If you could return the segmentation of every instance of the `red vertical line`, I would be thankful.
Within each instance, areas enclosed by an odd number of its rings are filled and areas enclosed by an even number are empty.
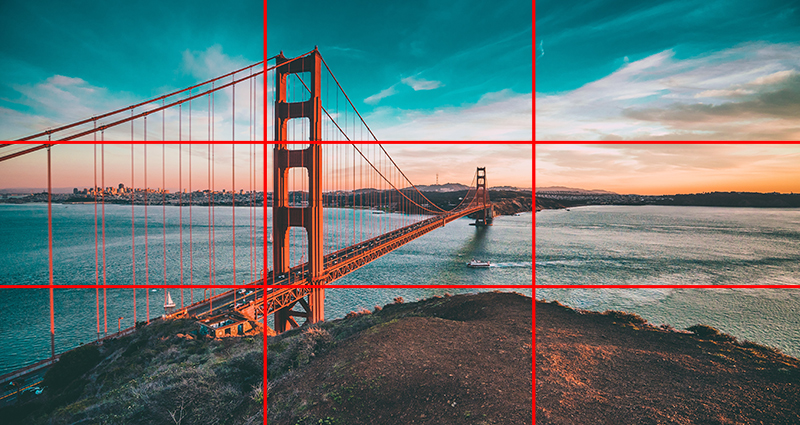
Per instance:
[[[180,247],[179,251],[180,259],[180,283],[182,287],[184,284],[183,250],[183,240],[182,209],[182,190],[183,192],[182,183],[182,144],[179,144],[179,214],[179,233]],[[181,286],[181,307],[184,308],[184,292]]]
[[[232,136],[231,141],[235,141],[235,84],[232,84]],[[235,72],[232,76],[232,82],[236,81],[235,80]]]
[[[165,187],[165,144],[162,144],[162,186],[161,190],[162,196],[162,232],[163,262],[163,280],[165,288],[164,289],[164,303],[166,306],[167,287],[166,289],[167,282],[166,259],[166,202],[165,195],[166,191]],[[163,135],[163,126],[162,128],[162,137]]]
[[[192,157],[191,150],[192,146],[191,142],[188,146],[189,168],[189,183],[188,187],[189,193],[189,204],[190,220],[189,231],[190,245],[189,249],[190,259],[190,304],[193,304],[193,293],[194,289],[193,284],[193,209],[194,205],[193,200],[193,194],[191,182],[192,180]],[[190,132],[191,130],[191,124],[190,126]],[[191,120],[191,113],[190,118]]]
[[[355,174],[355,152],[351,152],[352,156],[352,189],[353,187],[352,198],[353,196],[352,205],[353,207],[351,211],[352,212],[353,224],[352,232],[353,234],[353,244],[355,244],[356,237],[356,221],[355,208],[356,204],[355,197],[355,179],[356,181]]]
[[[253,173],[252,169],[254,164],[252,160],[253,156],[253,143],[249,144],[248,161],[248,186],[250,197],[250,202],[248,208],[248,233],[249,239],[248,243],[250,262],[251,281],[255,281],[254,265],[253,238]],[[249,106],[252,107],[252,98]],[[252,128],[250,134],[252,137]],[[250,79],[252,87],[252,78],[251,81]]]
[[[162,141],[165,141],[165,109],[162,109]],[[165,99],[162,99],[162,108],[165,104]]]
[[[145,221],[144,219],[145,235],[145,265],[146,285],[145,283],[146,291],[146,320],[149,325],[150,320],[149,301],[149,262],[148,239],[148,191],[149,191],[147,183],[147,145],[145,142],[144,147],[144,213]],[[145,118],[145,128],[146,126],[146,116]]]
[[[135,189],[134,172],[134,145],[132,142],[131,147],[131,203],[132,222],[131,220],[132,232],[132,277],[133,285],[136,286],[136,272],[135,249],[135,221],[134,198]],[[136,290],[134,287],[133,292],[133,323],[136,324]],[[99,328],[98,330],[98,336],[99,334]]]
[[[211,125],[211,141],[215,140],[215,121],[214,123],[215,117],[215,93],[216,92],[212,91],[211,95],[211,109],[210,113]],[[215,84],[212,80],[212,90],[213,90]]]
[[[104,335],[107,335],[107,294],[106,287],[107,283],[106,262],[105,223],[105,195],[104,172],[104,143],[101,147],[101,185],[103,186],[102,191],[102,237],[103,271],[103,282],[104,314]]]
[[[212,221],[212,210],[211,202],[212,204],[211,181],[211,146],[210,142],[207,146],[207,186],[208,212],[208,261],[209,273],[208,277],[209,281],[209,286],[212,285],[212,263],[211,259],[212,251],[211,233]],[[206,298],[207,288],[204,292],[204,299]]]
[[[53,242],[52,219],[52,196],[51,173],[51,146],[48,144],[47,151],[48,187],[48,226],[49,274],[49,278],[50,324],[51,354],[51,358],[55,359],[55,352],[54,335],[55,331],[54,320],[54,295],[53,262]]]
[[[361,213],[359,217],[360,236],[360,240],[364,242],[363,228],[364,224],[363,219],[364,206],[363,193],[364,186],[363,181],[364,170],[363,166],[363,162],[360,158],[359,163],[359,173],[361,192],[359,196],[360,209]],[[362,150],[364,145],[361,145]]]
[[[235,143],[231,144],[232,152],[232,182],[231,186],[232,202],[232,234],[233,256],[233,285],[237,284],[236,283],[236,246],[235,233],[236,229],[235,212]],[[235,286],[233,290],[234,295],[234,299],[233,303],[235,309],[236,306],[236,296],[237,291]],[[234,87],[234,94],[235,96],[235,84]]]
[[[93,190],[94,198],[94,224],[95,246],[95,265],[96,293],[96,324],[98,339],[100,339],[99,301],[99,244],[98,235],[97,196],[97,175],[96,177],[97,160],[96,143],[94,146],[94,186]]]
[[[189,99],[188,125],[189,129],[188,134],[188,140],[191,141],[192,139],[191,135],[192,129],[192,124],[191,120],[192,116],[192,99],[191,101],[192,93],[191,95],[192,90],[190,88],[189,93],[190,101]],[[191,150],[191,146],[190,144],[190,148]]]
[[[212,234],[212,271],[213,279],[212,281],[215,286],[216,282],[216,253],[215,222],[216,224],[215,215],[215,211],[216,209],[214,204],[215,178],[215,144],[211,144],[211,156],[212,154],[211,163],[211,201],[212,205],[211,209],[212,217],[212,224],[211,228]],[[212,298],[214,294],[214,289],[212,286],[211,291]],[[214,133],[212,130],[212,137]]]

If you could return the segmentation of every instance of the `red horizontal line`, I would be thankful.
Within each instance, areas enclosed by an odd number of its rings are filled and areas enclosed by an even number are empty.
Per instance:
[[[255,288],[259,289],[264,287],[264,285],[237,284],[201,286],[203,285],[158,285],[154,284],[146,285],[92,285],[88,284],[80,285],[57,285],[0,285],[0,289],[47,289],[51,288],[58,289],[224,289],[247,288]]]
[[[156,285],[152,284],[148,285],[87,285],[0,285],[0,290],[5,289],[48,289],[50,288],[59,289],[176,289],[254,289],[319,288],[336,289],[356,289],[360,288],[369,289],[411,289],[420,288],[424,289],[443,288],[447,288],[451,289],[456,288],[470,289],[479,288],[492,288],[533,289],[533,285],[337,285],[333,284],[329,285],[252,285],[245,284],[229,285],[214,285],[210,286],[194,285]]]
[[[341,285],[331,284],[329,285],[268,285],[267,288],[283,289],[292,288],[297,288],[314,289],[318,288],[327,289],[435,289],[439,288],[452,289],[497,288],[522,289],[533,289],[533,285]]]
[[[645,284],[641,285],[534,285],[534,289],[800,289],[800,284],[796,285],[738,284],[740,285],[667,285],[648,285]]]
[[[150,145],[173,144],[182,144],[205,145],[209,144],[218,145],[243,144],[256,144],[260,145],[269,144],[275,144],[275,141],[226,141],[222,140],[210,141],[197,141],[177,140],[155,141],[104,141],[100,142],[88,141],[58,141],[54,143],[45,143],[41,140],[30,140],[32,141],[20,142],[10,141],[11,144],[27,145],[40,143],[44,144],[63,145],[90,145],[99,144]],[[412,145],[416,144],[420,145],[437,144],[447,145],[454,144],[465,144],[483,145],[488,142],[483,141],[362,141],[362,144],[399,144]],[[492,141],[491,144],[501,144],[534,145],[533,141]],[[347,145],[359,142],[355,141],[344,142],[338,141],[319,141],[320,144],[336,144]]]
[[[797,144],[797,141],[626,141],[622,142],[618,141],[611,142],[593,141],[535,141],[535,145],[548,145],[571,144],[591,145],[614,144],[614,145],[623,144],[627,145],[634,144],[760,144]]]

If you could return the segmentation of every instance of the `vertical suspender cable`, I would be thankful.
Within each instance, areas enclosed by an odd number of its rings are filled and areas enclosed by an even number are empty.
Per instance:
[[[48,144],[47,151],[48,187],[48,247],[49,255],[48,259],[49,263],[49,286],[50,316],[50,329],[51,351],[51,358],[55,360],[54,335],[55,331],[54,322],[54,304],[53,259],[53,242],[52,219],[52,195],[51,172],[51,146]]]
[[[94,225],[95,247],[95,269],[96,291],[96,323],[97,339],[100,339],[99,296],[99,250],[98,229],[97,200],[97,178],[96,174],[97,162],[97,154],[96,143],[94,146],[94,174],[94,186],[92,191],[94,196]]]
[[[180,259],[180,282],[181,288],[180,292],[181,300],[181,308],[184,308],[184,278],[183,255],[183,247],[182,204],[182,194],[183,190],[182,185],[182,144],[179,144],[179,218],[179,237],[180,247],[179,251]]]
[[[193,209],[194,205],[193,201],[192,178],[192,144],[190,143],[188,147],[189,165],[189,183],[188,187],[189,193],[189,221],[190,223],[189,228],[190,248],[189,246],[190,262],[190,304],[193,304],[193,289],[194,291],[193,282]],[[190,130],[191,132],[191,125]]]
[[[233,249],[232,253],[233,257],[233,285],[236,286],[236,239],[235,235],[236,231],[236,226],[235,213],[236,209],[235,200],[235,191],[236,193],[235,184],[235,144],[231,144],[232,152],[232,239]],[[234,291],[234,300],[235,298],[236,291]]]
[[[132,142],[131,147],[131,189],[130,187],[132,222],[131,221],[132,229],[132,279],[134,287],[133,292],[133,323],[136,324],[136,282],[136,267],[135,254],[136,250],[135,245],[135,224],[134,195],[135,191],[134,170],[134,145]]]
[[[145,246],[145,273],[146,281],[145,279],[146,297],[146,321],[149,325],[150,320],[149,299],[149,262],[148,239],[148,193],[149,189],[147,183],[147,145],[145,142],[144,147],[144,210]],[[145,130],[146,128],[146,116],[145,118]]]
[[[166,201],[165,196],[166,192],[165,179],[165,144],[162,143],[162,186],[161,190],[162,196],[162,219],[163,237],[162,241],[163,251],[163,271],[164,293],[164,305],[167,305],[167,295],[168,289],[166,288],[167,282],[166,259]],[[162,128],[162,137],[163,135],[163,126]]]
[[[104,314],[104,335],[107,335],[107,292],[106,287],[107,283],[106,262],[105,225],[105,190],[106,190],[104,182],[104,143],[101,146],[101,165],[102,207],[102,245],[103,267],[103,282]]]

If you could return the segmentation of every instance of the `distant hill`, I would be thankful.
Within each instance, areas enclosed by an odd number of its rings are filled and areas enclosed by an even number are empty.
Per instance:
[[[468,190],[469,187],[459,183],[448,183],[440,185],[418,185],[416,186],[419,191],[426,192],[452,192],[457,191]]]
[[[537,187],[536,190],[538,192],[559,192],[575,194],[582,194],[605,195],[614,195],[617,193],[604,190],[594,189],[589,190],[577,188],[573,188],[561,186],[552,186],[548,187]]]

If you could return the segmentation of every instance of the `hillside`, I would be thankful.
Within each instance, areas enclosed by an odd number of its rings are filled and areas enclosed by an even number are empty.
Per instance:
[[[87,345],[63,355],[58,363],[46,373],[43,385],[47,388],[41,395],[29,397],[18,405],[0,410],[0,421],[4,424],[47,425],[70,424],[183,424],[262,424],[263,340],[259,337],[214,339],[196,335],[197,324],[189,319],[164,322],[155,322],[128,336],[106,342],[101,346]]]
[[[268,339],[268,420],[271,425],[291,424],[530,424],[532,419],[532,365],[531,298],[513,293],[479,293],[481,294],[438,297],[412,303],[395,302],[373,312],[352,313],[345,319],[322,323],[312,328],[291,331]]]
[[[693,333],[676,331],[667,327],[653,327],[636,315],[618,312],[597,313],[574,310],[559,304],[536,301],[536,425],[563,424],[799,424],[800,417],[800,360],[783,355],[776,350],[748,342],[740,342],[707,326],[692,326]]]

